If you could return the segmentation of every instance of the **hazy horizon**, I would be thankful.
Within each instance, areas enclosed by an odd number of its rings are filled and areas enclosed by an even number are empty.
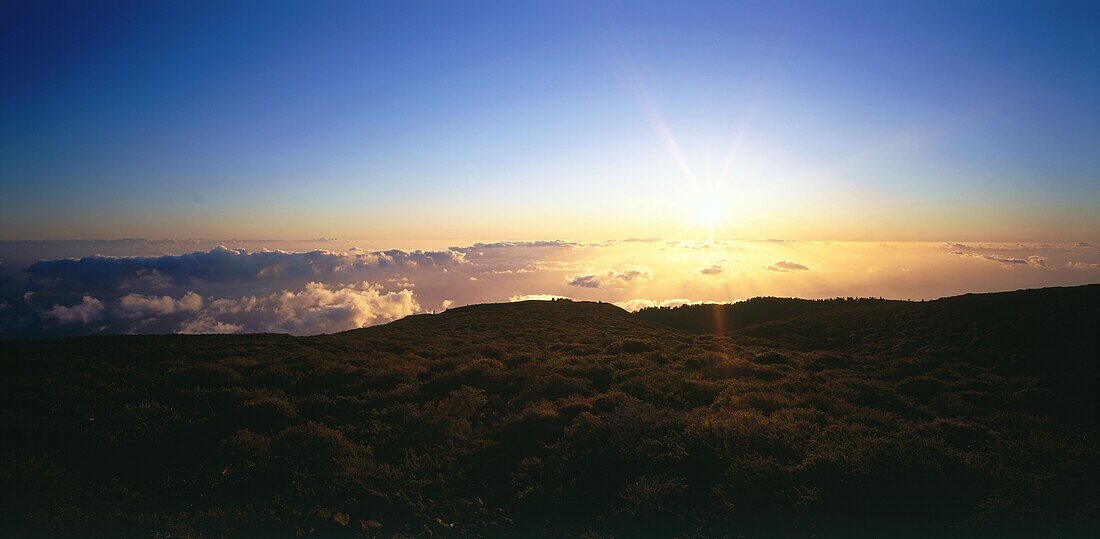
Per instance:
[[[1100,281],[1100,249],[1093,243],[834,242],[777,240],[661,240],[653,237],[595,242],[553,240],[420,244],[394,248],[393,244],[330,239],[291,241],[210,240],[121,240],[0,242],[0,336],[52,336],[125,333],[211,333],[282,332],[303,335],[340,331],[388,322],[412,314],[441,311],[463,305],[561,297],[614,303],[628,310],[704,302],[732,302],[759,296],[803,297],[811,300],[838,297],[882,297],[894,299],[930,299],[966,293],[1087,284]]]

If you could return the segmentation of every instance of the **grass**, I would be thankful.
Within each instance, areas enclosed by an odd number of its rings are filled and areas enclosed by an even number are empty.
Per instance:
[[[2,409],[0,536],[433,536],[612,537],[1089,536],[1100,524],[1096,325],[1100,317],[1100,285],[906,302],[855,300],[819,302],[765,298],[725,307],[687,307],[630,314],[609,304],[557,301],[473,306],[333,335],[299,338],[280,335],[204,336],[125,336],[4,342],[0,350]]]

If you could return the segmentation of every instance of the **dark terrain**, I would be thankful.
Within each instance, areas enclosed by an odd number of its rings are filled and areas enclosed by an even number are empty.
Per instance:
[[[654,309],[631,314],[609,304],[556,301],[471,306],[339,334],[304,338],[276,335],[206,336],[123,336],[1,342],[0,536],[282,536],[757,537],[1088,537],[1100,530],[1100,365],[1100,284],[908,302],[863,299],[819,301],[761,298],[733,305]]]

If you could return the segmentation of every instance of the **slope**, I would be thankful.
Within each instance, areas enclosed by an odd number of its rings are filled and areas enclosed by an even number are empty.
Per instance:
[[[0,451],[0,535],[411,536],[964,536],[1045,535],[1084,536],[1098,524],[1100,445],[1084,388],[1095,388],[1095,362],[1041,355],[1041,348],[990,344],[1020,342],[1022,330],[1046,342],[1049,325],[1032,325],[1042,305],[1070,305],[1051,324],[1080,329],[1091,326],[1094,288],[1014,292],[988,300],[960,298],[920,304],[885,302],[803,314],[749,326],[729,335],[691,334],[649,322],[608,304],[558,301],[473,306],[345,333],[305,338],[274,335],[112,337],[6,342],[0,352],[0,424],[7,443]],[[1087,334],[1058,334],[1084,355],[1095,353]],[[1018,365],[1068,365],[1041,371]],[[966,321],[961,331],[938,320]]]

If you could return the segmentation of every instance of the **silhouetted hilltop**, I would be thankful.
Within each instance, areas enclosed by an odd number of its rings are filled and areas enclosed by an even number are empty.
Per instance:
[[[842,307],[851,306],[865,307],[890,305],[904,302],[867,298],[842,298],[822,300],[811,300],[794,298],[756,297],[745,301],[729,304],[691,304],[674,307],[651,307],[638,310],[636,317],[694,333],[714,333],[721,334],[738,330],[750,326],[776,320],[787,319],[804,314],[825,312]]]
[[[1003,364],[1032,369],[1063,368],[1092,358],[1080,352],[1090,344],[1095,325],[1100,319],[1100,285],[1083,286],[955,296],[931,301],[898,301],[875,299],[806,300],[782,298],[755,298],[740,303],[720,305],[689,305],[673,308],[646,309],[636,314],[643,319],[698,333],[736,333],[745,343],[751,338],[763,339],[771,345],[808,350],[842,350],[854,352],[926,353],[955,358],[973,349],[980,349]]]
[[[350,331],[318,339],[325,341],[355,341],[361,338],[365,344],[391,340],[406,341],[409,334],[446,336],[461,335],[463,339],[475,338],[486,342],[495,341],[505,342],[510,345],[544,345],[550,342],[571,341],[578,342],[607,341],[610,336],[641,333],[649,337],[667,336],[676,332],[670,328],[635,317],[617,306],[607,303],[556,300],[552,301],[528,301],[494,304],[482,304],[450,309],[438,314],[415,315],[384,325]]]
[[[922,302],[839,302],[826,309],[771,321],[742,329],[742,335],[765,338],[787,345],[818,348],[875,351],[886,345],[912,352],[924,347],[976,347],[1012,357],[1034,356],[1039,353],[1079,351],[1100,318],[1100,284],[1075,287],[1055,288],[957,296]],[[1080,353],[1061,358],[1060,363],[1080,359]]]
[[[477,305],[332,335],[134,336],[8,341],[0,349],[0,436],[0,536],[518,536],[973,537],[1036,536],[1087,537],[1100,525],[1096,328],[1099,286],[960,296],[929,302],[867,300],[818,302],[765,298],[709,311],[697,307],[630,314],[610,304],[565,301]],[[720,314],[735,330],[709,334],[707,312]],[[698,321],[692,333],[653,323],[660,318]]]

